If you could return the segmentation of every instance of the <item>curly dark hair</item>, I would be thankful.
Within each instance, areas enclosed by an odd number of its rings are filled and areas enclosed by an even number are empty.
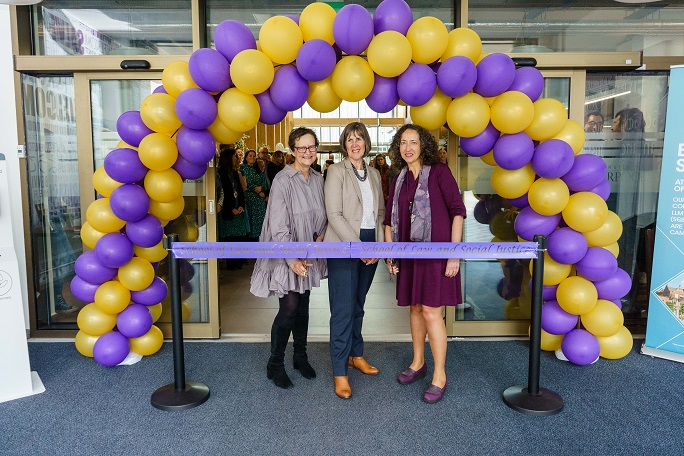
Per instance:
[[[438,145],[434,137],[423,127],[413,124],[404,124],[397,132],[394,136],[391,142],[388,153],[392,162],[392,167],[398,170],[402,169],[406,164],[400,153],[400,144],[402,135],[405,131],[410,130],[416,131],[419,135],[420,145],[420,154],[421,164],[426,165],[432,165],[439,162],[438,149]]]

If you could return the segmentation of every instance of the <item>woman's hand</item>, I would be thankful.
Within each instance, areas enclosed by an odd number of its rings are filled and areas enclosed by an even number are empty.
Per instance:
[[[235,208],[237,209],[232,209],[233,214],[236,215],[242,214],[244,212],[244,208],[240,206],[241,207]]]
[[[398,263],[397,263],[395,259],[386,259],[386,264],[388,268],[389,273],[393,275],[397,275],[399,271]]]
[[[460,259],[456,258],[451,258],[447,260],[447,263],[445,271],[445,277],[451,278],[456,276],[460,269]]]
[[[371,265],[377,263],[379,259],[377,258],[360,258],[361,261],[366,265]]]
[[[304,262],[303,260],[298,259],[293,261],[289,266],[292,271],[299,276],[306,279],[307,273],[307,268],[313,266],[313,264]]]

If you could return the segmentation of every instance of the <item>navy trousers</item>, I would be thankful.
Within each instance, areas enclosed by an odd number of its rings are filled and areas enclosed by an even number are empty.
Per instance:
[[[358,259],[328,258],[328,277],[329,299],[331,315],[330,322],[330,352],[334,376],[346,376],[348,368],[348,356],[363,356],[362,324],[364,315],[364,306],[367,293],[372,283],[378,263],[367,265]],[[375,242],[375,229],[366,230],[361,229],[360,238],[362,242]]]

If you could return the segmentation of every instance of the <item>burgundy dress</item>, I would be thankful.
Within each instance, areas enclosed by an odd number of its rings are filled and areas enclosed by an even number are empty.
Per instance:
[[[431,307],[454,306],[462,302],[462,295],[460,283],[460,272],[453,278],[444,277],[447,259],[432,259],[416,260],[400,259],[399,264],[399,272],[397,278],[396,296],[399,306],[406,306],[420,304]],[[458,186],[450,170],[445,164],[439,163],[432,165],[428,182],[432,228],[432,242],[451,242],[451,230],[453,218],[457,216],[466,217],[466,209],[461,197]],[[398,234],[400,242],[410,242],[410,215],[408,207],[416,191],[417,182],[409,170],[400,189],[399,198],[399,225]],[[391,226],[391,214],[397,176],[393,180],[390,186],[384,225]]]

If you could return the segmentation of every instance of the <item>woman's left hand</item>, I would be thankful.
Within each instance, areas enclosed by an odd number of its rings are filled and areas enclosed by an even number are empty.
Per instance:
[[[460,259],[456,258],[451,258],[447,260],[447,262],[445,272],[445,276],[449,278],[455,277],[459,271],[460,269]]]
[[[371,265],[377,263],[379,259],[377,258],[360,258],[361,261],[366,265]]]

